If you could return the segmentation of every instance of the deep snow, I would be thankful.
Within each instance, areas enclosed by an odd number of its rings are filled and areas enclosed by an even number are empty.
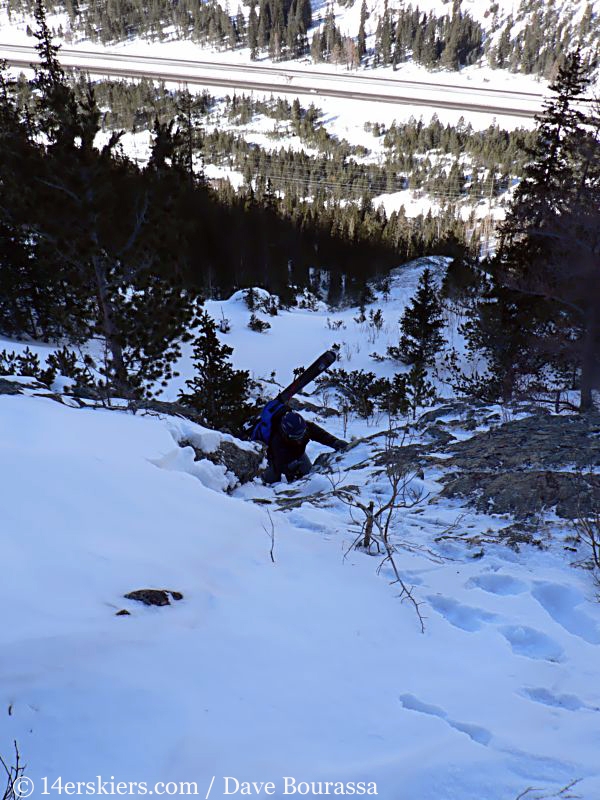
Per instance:
[[[283,797],[285,776],[301,781],[373,781],[383,800],[513,800],[532,786],[527,798],[550,796],[577,779],[571,794],[589,800],[600,798],[600,691],[598,681],[600,611],[590,574],[572,567],[563,549],[564,530],[558,525],[546,551],[487,545],[481,559],[461,543],[434,540],[451,526],[481,534],[508,524],[505,517],[480,515],[452,501],[436,500],[441,466],[430,468],[410,486],[430,495],[421,504],[398,512],[392,531],[402,578],[413,589],[425,619],[425,634],[410,603],[400,601],[388,567],[376,574],[381,559],[350,548],[357,531],[345,505],[331,494],[331,478],[341,486],[356,485],[361,501],[385,502],[390,487],[372,460],[381,439],[360,442],[346,454],[332,457],[331,472],[317,472],[295,486],[247,484],[225,493],[234,480],[210,462],[192,462],[176,443],[191,433],[207,442],[220,436],[180,420],[93,408],[67,408],[27,388],[25,396],[0,396],[0,530],[4,567],[0,596],[5,622],[0,632],[0,753],[9,760],[12,740],[16,738],[38,795],[60,775],[64,781],[158,781],[194,781],[204,798],[215,775],[210,797],[224,797],[224,777],[275,783],[275,797]],[[239,297],[207,308],[218,317],[222,309],[234,325],[224,340],[235,346],[235,363],[265,378],[273,367],[280,383],[288,381],[294,368],[337,340],[352,359],[341,366],[389,371],[392,365],[371,362],[367,353],[383,350],[424,266],[397,272],[390,302],[377,301],[390,328],[374,343],[353,319],[358,309],[339,312],[296,310],[270,318],[274,328],[262,335],[245,328],[249,313]],[[122,596],[146,586],[181,591],[185,598],[169,607],[148,609]],[[351,419],[347,436],[375,434],[386,426],[381,419],[368,426]],[[347,328],[328,329],[327,318],[341,319]],[[327,421],[324,425],[339,435],[342,423]],[[275,564],[270,560],[272,518]],[[115,616],[124,607],[131,616]]]

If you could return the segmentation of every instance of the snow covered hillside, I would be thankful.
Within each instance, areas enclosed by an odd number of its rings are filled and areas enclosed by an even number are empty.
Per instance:
[[[417,419],[403,438],[390,441],[384,417],[365,423],[351,418],[345,435],[358,437],[350,451],[321,458],[313,475],[292,485],[263,486],[259,480],[238,485],[224,467],[195,457],[186,440],[212,450],[224,437],[173,417],[82,406],[27,379],[0,378],[0,543],[4,566],[0,596],[5,621],[0,632],[0,754],[10,764],[16,740],[37,798],[73,781],[73,794],[184,794],[215,798],[246,794],[346,794],[369,789],[385,800],[511,800],[569,796],[595,800],[600,796],[600,690],[598,680],[600,613],[591,572],[573,567],[572,525],[559,508],[524,522],[497,505],[479,509],[449,490],[448,480],[494,441],[485,437],[515,435],[511,452],[527,449],[531,465],[546,446],[526,427],[532,410],[447,405]],[[235,363],[259,377],[287,383],[293,369],[337,341],[348,369],[391,370],[368,357],[397,336],[396,321],[424,266],[395,274],[389,301],[379,296],[365,311],[381,308],[389,328],[374,342],[355,308],[333,314],[324,307],[280,312],[264,335],[246,329],[248,310],[239,299],[206,305],[215,318],[229,317],[233,329],[221,339],[235,347]],[[394,561],[354,547],[363,506],[381,507],[389,500],[391,462],[403,467],[398,507],[389,529]],[[168,590],[169,605],[147,606],[123,595],[139,589]],[[565,443],[558,476],[574,475],[577,452]],[[343,435],[343,419],[332,415],[321,422],[336,435]],[[401,595],[392,564],[417,604]],[[533,475],[525,469],[515,477],[515,491]],[[597,449],[598,431],[584,440]],[[25,346],[3,341],[0,348],[17,349]]]

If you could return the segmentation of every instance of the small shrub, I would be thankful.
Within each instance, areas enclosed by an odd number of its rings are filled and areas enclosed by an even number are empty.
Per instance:
[[[270,323],[260,319],[253,312],[248,323],[248,327],[252,330],[256,332],[262,333],[263,332],[271,327]]]

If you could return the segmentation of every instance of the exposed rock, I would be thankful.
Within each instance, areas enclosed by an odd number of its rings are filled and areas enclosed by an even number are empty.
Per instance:
[[[126,609],[122,609],[115,613],[116,616],[122,616],[131,615],[129,611]]]
[[[543,550],[546,546],[544,540],[544,531],[536,524],[521,521],[503,528],[497,532],[498,539],[512,549],[518,552],[522,545],[533,546]]]
[[[439,422],[438,422],[433,425],[428,426],[425,430],[426,435],[435,442],[443,446],[447,445],[451,442],[456,440],[456,437],[452,434],[444,429]]]
[[[463,415],[472,410],[472,408],[468,403],[458,400],[455,402],[449,403],[422,414],[417,421],[417,428],[423,429],[442,418],[452,414],[459,414]]]
[[[207,459],[216,464],[222,465],[236,476],[240,483],[252,481],[259,474],[259,468],[264,456],[262,449],[258,447],[251,449],[247,449],[227,440],[221,440],[217,449],[211,452],[204,451],[196,444],[184,439],[179,442],[181,447],[189,446],[193,449],[197,460]]]
[[[175,601],[183,599],[183,595],[179,592],[170,590],[144,589],[136,590],[124,595],[125,598],[141,602],[146,605],[161,606],[170,605],[169,595]]]
[[[39,381],[34,377],[28,378],[11,379],[11,376],[0,377],[0,394],[9,395],[15,395],[22,394],[24,389],[33,389],[37,390],[42,389],[49,391],[49,387]]]
[[[182,417],[202,425],[206,422],[203,417],[193,409],[178,403],[167,402],[150,399],[148,400],[130,400],[128,404],[128,409],[134,412],[141,410],[151,411],[162,414]],[[80,394],[79,396],[85,396]]]
[[[579,475],[567,472],[525,470],[517,471],[480,472],[476,471],[451,474],[443,480],[446,484],[441,494],[445,497],[472,497],[474,504],[478,510],[489,513],[509,513],[519,518],[526,518],[545,510],[555,509],[557,515],[564,518],[574,519],[600,506],[600,475]]]
[[[402,470],[407,472],[418,468],[423,465],[426,448],[419,444],[411,444],[403,446],[391,446],[374,454],[373,461],[377,466],[386,466],[391,465],[399,467]]]
[[[448,447],[448,451],[455,454],[445,463],[464,469],[472,470],[511,469],[518,470],[526,467],[544,469],[567,466],[582,469],[600,465],[600,413],[571,416],[557,416],[540,414],[504,424]]]
[[[4,378],[0,377],[0,394],[7,395],[15,395],[22,394],[23,385],[22,385]]]
[[[74,384],[70,389],[70,393],[75,397],[84,400],[102,401],[106,399],[106,393],[95,387],[86,385]]]

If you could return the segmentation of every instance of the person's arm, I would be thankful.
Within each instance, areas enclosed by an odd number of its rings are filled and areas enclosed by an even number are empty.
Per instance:
[[[344,449],[347,445],[347,443],[335,437],[316,424],[308,420],[307,425],[307,432],[310,439],[338,451]]]

